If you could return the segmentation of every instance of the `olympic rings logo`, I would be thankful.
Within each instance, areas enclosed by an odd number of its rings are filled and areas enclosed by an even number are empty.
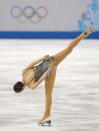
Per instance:
[[[10,13],[12,17],[12,18],[16,19],[18,23],[23,24],[27,24],[29,20],[32,24],[37,24],[41,22],[41,20],[47,17],[48,13],[48,11],[46,7],[42,6],[40,6],[35,9],[35,8],[31,6],[27,6],[24,8],[23,9],[19,6],[15,6],[11,8]]]

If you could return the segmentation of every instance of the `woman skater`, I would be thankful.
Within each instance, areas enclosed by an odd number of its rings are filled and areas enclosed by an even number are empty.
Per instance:
[[[45,95],[46,99],[45,104],[45,111],[44,115],[40,121],[39,122],[40,125],[46,125],[44,124],[50,125],[51,123],[51,113],[52,97],[52,93],[54,85],[56,75],[56,71],[57,67],[64,59],[65,58],[71,53],[73,49],[80,41],[81,40],[86,37],[91,33],[94,31],[93,27],[89,27],[79,36],[70,43],[67,48],[66,48],[53,56],[49,57],[51,56],[47,55],[33,62],[22,71],[22,75],[23,81],[21,82],[17,82],[14,86],[14,91],[18,93],[24,90],[25,86],[27,86],[32,89],[35,89],[44,79],[45,81]]]

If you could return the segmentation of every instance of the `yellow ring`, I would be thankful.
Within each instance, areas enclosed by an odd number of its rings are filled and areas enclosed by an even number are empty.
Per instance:
[[[17,22],[21,24],[27,24],[28,20],[26,17],[25,20],[23,21],[20,20],[17,14],[16,18]]]

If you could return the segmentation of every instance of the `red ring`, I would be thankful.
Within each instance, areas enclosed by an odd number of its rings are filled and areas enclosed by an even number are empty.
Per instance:
[[[46,17],[48,15],[48,11],[46,7],[40,6],[36,9],[37,13],[40,8],[41,10],[41,8],[45,10],[45,15],[44,16],[40,16],[38,12],[37,14],[37,16],[41,18],[41,19]]]

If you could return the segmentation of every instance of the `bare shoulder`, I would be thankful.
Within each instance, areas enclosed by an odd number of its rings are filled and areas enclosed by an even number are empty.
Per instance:
[[[34,86],[35,82],[33,79],[28,85],[29,88],[33,89],[33,84]]]

